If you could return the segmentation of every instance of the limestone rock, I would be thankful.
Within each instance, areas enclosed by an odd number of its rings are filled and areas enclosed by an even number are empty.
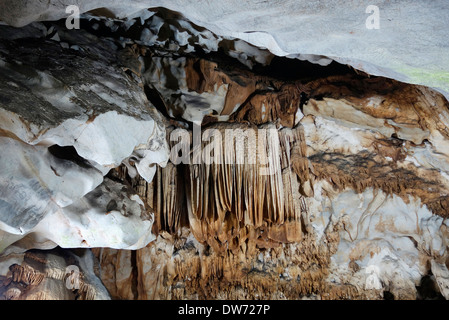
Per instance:
[[[404,59],[394,64],[362,44],[368,30],[353,27],[336,43],[321,32],[339,24],[331,19],[328,24],[303,23],[313,5],[288,1],[284,5],[292,11],[279,20],[277,4],[259,3],[260,9],[270,9],[265,16],[259,11],[241,12],[238,8],[254,9],[253,3],[217,3],[183,6],[182,14],[172,11],[181,3],[168,1],[165,8],[154,9],[158,1],[109,2],[106,7],[83,14],[80,30],[67,30],[64,21],[36,22],[64,17],[65,2],[3,4],[0,0],[0,8],[10,8],[9,16],[0,11],[4,21],[20,26],[35,21],[19,29],[0,24],[0,266],[0,298],[9,299],[447,299],[449,179],[449,103],[444,94],[444,76],[438,81],[415,77],[403,64],[434,73],[434,50],[442,45],[438,31],[429,40],[428,60],[409,61],[418,51],[406,53],[387,41],[384,45]],[[439,1],[411,6],[438,17],[446,11]],[[313,44],[296,34],[298,22],[306,33],[321,35]],[[80,3],[81,13],[107,5],[101,1]],[[334,7],[324,3],[317,12],[327,12],[332,7],[346,17],[345,5]],[[375,44],[391,35],[382,29],[371,37]],[[263,33],[254,19],[262,16],[268,19]],[[360,47],[357,54],[343,40],[349,37]],[[381,5],[382,15],[402,3]]]
[[[2,227],[1,251],[25,237],[17,246],[24,249],[37,248],[47,248],[57,245],[64,247],[80,247],[110,245],[123,248],[143,247],[152,239],[147,228],[151,229],[150,215],[135,196],[122,194],[122,186],[103,179],[110,169],[124,163],[133,168],[150,182],[157,164],[164,165],[169,157],[163,124],[159,114],[149,103],[139,85],[139,79],[128,76],[121,68],[114,53],[116,48],[112,42],[101,41],[93,36],[77,35],[85,43],[79,42],[81,50],[65,49],[57,42],[48,40],[38,34],[35,39],[18,38],[6,32],[0,44],[0,96],[0,137],[3,151],[1,157],[0,219]],[[114,212],[111,216],[103,218],[111,222],[123,220],[115,229],[105,228],[110,222],[96,225],[85,222],[99,213],[105,215],[110,211]],[[118,210],[106,210],[106,206],[112,195],[117,195]],[[134,238],[126,236],[128,228],[132,228]],[[99,41],[94,44],[90,43],[89,36]],[[51,231],[56,223],[62,227]],[[41,48],[36,52],[36,45]]]

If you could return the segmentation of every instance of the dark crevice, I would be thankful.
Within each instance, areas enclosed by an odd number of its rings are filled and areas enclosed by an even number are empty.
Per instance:
[[[432,273],[430,272],[426,275],[421,278],[420,285],[416,286],[417,292],[417,300],[445,300],[445,299],[440,292],[438,285]]]
[[[328,66],[323,66],[307,61],[301,61],[301,60],[275,56],[268,66],[256,65],[254,66],[253,71],[256,73],[276,78],[280,80],[291,81],[302,79],[309,81],[320,78],[324,78],[330,76],[337,75],[356,74],[354,70],[348,66],[332,61]]]
[[[173,118],[169,116],[167,111],[166,106],[158,91],[148,85],[144,85],[144,92],[146,96],[149,101],[162,115],[168,119],[169,119]]]
[[[384,290],[383,295],[384,300],[395,300],[395,298],[394,294],[389,291],[385,291]]]
[[[90,168],[92,167],[89,162],[80,156],[79,155],[76,150],[73,146],[60,146],[56,144],[49,147],[48,146],[48,151],[54,156],[59,159],[67,160],[75,163],[80,166],[84,168]]]
[[[137,299],[138,297],[138,277],[137,258],[137,252],[134,250],[132,250],[131,253],[131,263],[132,271],[131,288],[133,295],[134,299]]]
[[[308,103],[309,99],[308,95],[304,92],[301,92],[300,95],[300,101],[299,108],[302,113],[304,113],[304,109],[303,111],[304,105]]]

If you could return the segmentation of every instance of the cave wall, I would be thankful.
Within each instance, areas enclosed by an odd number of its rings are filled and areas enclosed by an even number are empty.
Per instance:
[[[447,46],[448,15],[449,5],[446,0],[422,1],[389,1],[375,0],[367,2],[332,0],[314,2],[293,0],[279,2],[251,0],[241,1],[234,0],[228,1],[186,2],[182,0],[134,0],[130,1],[104,0],[90,1],[86,0],[33,1],[21,0],[15,1],[1,0],[0,5],[0,20],[14,26],[23,26],[34,21],[57,20],[69,16],[70,12],[65,12],[68,5],[77,5],[81,13],[100,8],[104,16],[122,19],[138,18],[147,15],[146,9],[163,7],[175,12],[179,12],[192,22],[220,36],[233,39],[239,39],[257,47],[266,48],[276,56],[286,56],[325,65],[334,60],[374,75],[387,77],[410,83],[423,85],[435,88],[447,97],[449,93],[449,79],[447,74],[449,57]],[[366,26],[372,24],[373,14],[378,14],[379,20],[378,29],[371,29]]]
[[[285,57],[270,46],[258,47],[253,41],[223,36],[221,29],[207,29],[190,19],[189,8],[184,16],[166,9],[152,10],[134,20],[106,18],[96,11],[83,16],[81,30],[67,30],[64,21],[34,22],[20,28],[0,25],[0,227],[0,299],[385,299],[424,299],[447,298],[448,261],[447,248],[449,105],[443,91],[393,77],[347,66],[342,59]],[[20,2],[4,21],[18,26],[31,21],[53,19],[58,16],[12,15],[23,9]]]

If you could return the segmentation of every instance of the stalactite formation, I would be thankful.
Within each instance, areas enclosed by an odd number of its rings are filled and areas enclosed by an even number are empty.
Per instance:
[[[86,277],[80,268],[78,258],[75,254],[71,256],[66,254],[64,258],[58,255],[58,250],[54,250],[44,254],[32,250],[25,253],[21,264],[14,263],[9,266],[9,272],[0,278],[1,283],[0,296],[1,300],[42,300],[65,299],[93,300],[102,296],[95,284],[91,283],[88,276]],[[63,287],[64,289],[54,291],[58,287]]]
[[[298,131],[286,128],[278,134],[276,129],[270,130],[238,124],[217,124],[207,128],[224,138],[229,131],[233,136],[223,139],[223,143],[210,150],[215,153],[212,164],[193,164],[195,156],[189,154],[190,164],[174,166],[171,162],[164,168],[159,168],[152,183],[146,183],[141,180],[135,183],[148,204],[155,212],[155,229],[175,233],[187,223],[198,241],[208,243],[217,251],[229,250],[234,251],[249,242],[255,242],[262,247],[270,247],[278,243],[298,242],[301,238],[301,217],[307,209],[303,197],[299,192],[299,185],[291,164],[291,153],[295,146],[300,143]],[[255,139],[260,142],[251,153],[247,151],[249,139],[235,136],[236,132],[249,135],[253,134]],[[249,156],[257,157],[259,147],[262,161],[248,161]],[[268,150],[268,146],[276,146],[276,150]],[[208,143],[203,143],[203,147],[207,148]]]

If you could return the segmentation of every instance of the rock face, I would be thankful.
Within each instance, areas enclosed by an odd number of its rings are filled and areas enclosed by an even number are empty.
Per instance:
[[[448,299],[449,257],[447,252],[449,196],[449,102],[439,90],[360,72],[347,66],[316,56],[281,57],[273,46],[255,47],[253,43],[212,32],[176,13],[162,8],[143,12],[126,20],[105,18],[106,11],[91,11],[83,17],[81,30],[67,30],[64,21],[31,23],[18,29],[0,25],[0,281],[0,299],[384,299]],[[18,18],[13,11],[4,21],[19,25],[39,19],[33,15]],[[61,16],[55,11],[42,20]],[[82,11],[94,9],[94,5],[83,7]]]
[[[0,44],[1,76],[1,138],[3,150],[1,157],[0,219],[2,226],[1,250],[14,243],[24,249],[33,248],[47,248],[58,245],[65,247],[91,247],[115,244],[111,247],[126,248],[136,248],[145,245],[152,237],[148,229],[152,227],[151,213],[147,212],[138,196],[122,190],[124,186],[103,178],[110,169],[124,163],[150,181],[155,171],[155,164],[165,165],[168,158],[168,150],[164,134],[164,126],[160,115],[148,101],[137,78],[127,75],[118,62],[115,45],[111,42],[101,40],[92,35],[76,35],[85,41],[82,49],[64,48],[57,41],[44,40],[42,32],[46,29],[42,24],[39,29],[30,26],[26,31],[36,38],[13,39],[14,33],[6,33]],[[114,201],[117,205],[107,210],[108,201]],[[128,232],[132,229],[132,236],[122,236]],[[116,230],[109,229],[111,225],[117,224]],[[61,226],[55,231],[50,231],[57,225]],[[97,39],[95,45],[88,43]]]
[[[156,241],[139,250],[134,260],[128,259],[128,270],[137,270],[135,280],[129,277],[127,294],[139,299],[220,298],[230,299],[281,298],[294,299],[310,295],[324,299],[358,298],[371,299],[382,298],[386,292],[398,299],[414,299],[421,296],[421,279],[431,274],[437,283],[442,278],[432,271],[436,262],[446,270],[447,249],[444,240],[447,236],[447,175],[438,162],[444,159],[445,126],[438,125],[447,115],[447,101],[433,90],[378,78],[374,79],[345,75],[304,82],[281,84],[279,90],[249,94],[225,124],[212,116],[203,119],[202,157],[213,152],[212,162],[195,164],[195,149],[181,164],[173,165],[180,158],[172,157],[167,167],[159,169],[153,181],[149,184],[143,180],[132,181],[141,196],[155,211],[154,231],[159,234]],[[220,149],[227,143],[226,129],[249,141],[252,131],[255,135],[268,134],[269,123],[275,134],[263,140],[251,150],[250,145],[242,144],[245,165],[238,165],[238,139],[228,144],[229,148]],[[178,150],[180,131],[185,131],[188,142],[195,134],[182,128],[172,129],[168,127],[167,133],[172,149]],[[268,147],[272,148],[276,157],[267,162],[260,160],[251,166],[249,157],[256,153],[269,155]],[[109,261],[117,255],[117,251],[101,250],[101,261]],[[269,174],[261,174],[268,162],[273,171]],[[122,168],[116,175],[126,178],[126,168]],[[261,75],[258,79],[260,87],[267,79]],[[434,106],[440,106],[438,111],[428,113]],[[286,98],[287,88],[295,92]],[[138,284],[132,293],[132,280]],[[212,137],[223,143],[216,146]],[[209,74],[202,79],[216,79]],[[308,100],[294,99],[306,95]],[[103,280],[114,277],[108,273]],[[126,297],[117,293],[116,298]]]

